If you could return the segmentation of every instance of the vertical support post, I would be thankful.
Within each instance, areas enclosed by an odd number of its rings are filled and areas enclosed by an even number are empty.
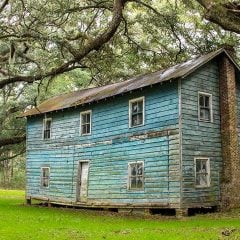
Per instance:
[[[26,205],[31,205],[31,197],[27,197],[29,198],[26,198]]]
[[[181,209],[176,209],[176,217],[179,218],[187,217],[188,215],[188,209],[186,208],[179,208]]]

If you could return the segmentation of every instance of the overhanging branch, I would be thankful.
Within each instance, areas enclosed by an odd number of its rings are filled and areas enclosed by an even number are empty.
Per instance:
[[[89,53],[93,51],[97,51],[106,43],[113,37],[118,28],[122,20],[122,14],[124,6],[127,1],[125,0],[114,0],[113,13],[112,19],[108,27],[103,32],[103,33],[89,41],[76,53],[75,53],[73,58],[67,62],[60,66],[58,66],[50,71],[45,73],[40,74],[33,76],[15,76],[7,78],[2,79],[0,82],[0,89],[9,84],[17,82],[25,82],[29,83],[49,77],[53,77],[60,74],[70,71],[74,69],[76,63],[80,63]]]
[[[202,5],[205,9],[205,18],[210,21],[219,25],[224,29],[227,30],[240,34],[240,16],[239,12],[240,8],[240,3],[229,2],[227,3],[223,3],[223,1],[215,0],[197,0],[198,3]]]
[[[1,139],[0,137],[0,147],[6,146],[9,145],[18,144],[24,142],[26,140],[26,136],[24,135],[25,136],[20,136],[7,138],[3,138]]]

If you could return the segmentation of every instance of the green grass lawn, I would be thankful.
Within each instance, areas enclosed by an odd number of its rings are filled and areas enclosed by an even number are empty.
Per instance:
[[[31,239],[37,240],[41,239],[45,240],[66,239],[64,240],[101,239],[148,239],[152,240],[157,239],[171,240],[176,239],[182,239],[186,240],[191,239],[240,239],[240,210],[222,214],[218,213],[214,214],[199,215],[178,220],[174,218],[159,217],[143,217],[123,216],[122,214],[85,210],[79,210],[59,208],[51,208],[35,206],[24,206],[24,192],[13,190],[0,190],[0,239],[26,240]],[[229,230],[235,230],[229,236],[225,236],[221,233]]]

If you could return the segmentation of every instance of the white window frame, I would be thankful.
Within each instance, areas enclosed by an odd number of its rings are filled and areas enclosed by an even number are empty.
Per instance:
[[[210,176],[211,172],[210,167],[210,158],[206,157],[195,157],[194,159],[194,163],[195,179],[195,187],[198,188],[206,188],[210,187],[210,183],[211,179]],[[197,163],[196,165],[197,160],[206,160],[207,171],[208,175],[206,176],[208,176],[207,180],[207,184],[205,185],[197,185],[196,182],[197,175],[196,168]]]
[[[41,176],[40,180],[41,188],[46,189],[48,189],[50,185],[50,167],[43,167],[45,166],[41,167]],[[48,182],[48,186],[46,187],[47,186],[43,186],[43,169],[48,169],[49,173]]]
[[[144,161],[130,161],[132,162],[128,162],[128,178],[127,189],[130,191],[143,191],[144,189],[144,184],[145,186],[144,181]],[[130,165],[133,164],[138,164],[141,163],[142,165],[143,170],[142,175],[143,181],[142,188],[130,188],[131,184],[130,185],[131,175],[131,169]]]
[[[80,112],[80,135],[82,136],[91,135],[92,133],[92,110],[86,110],[88,111],[84,111]],[[88,133],[82,133],[82,115],[87,114],[89,114],[90,112],[90,132]]]
[[[43,121],[42,138],[44,140],[48,140],[52,138],[52,118],[44,118]],[[44,138],[44,134],[45,130],[46,122],[50,120],[51,122],[50,133],[50,137],[48,138]]]
[[[140,97],[129,100],[129,128],[133,128],[143,126],[145,125],[145,96],[141,96],[143,97]],[[133,126],[132,125],[132,104],[135,102],[141,101],[142,99],[143,103],[143,121],[141,125]]]
[[[212,98],[212,94],[204,92],[199,91],[198,94],[198,120],[202,122],[208,122],[212,123],[213,121],[213,113]],[[210,112],[210,120],[205,120],[200,118],[200,95],[209,96]]]

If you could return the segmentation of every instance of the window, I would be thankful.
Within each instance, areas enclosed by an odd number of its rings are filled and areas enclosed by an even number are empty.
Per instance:
[[[199,92],[199,96],[198,94],[199,100],[198,99],[199,109],[199,120],[201,121],[208,122],[212,122],[212,96],[211,94]]]
[[[209,158],[195,158],[195,183],[196,187],[208,187],[210,184],[210,169]]]
[[[81,135],[90,135],[91,133],[91,117],[92,113],[90,109],[89,111],[81,112],[80,115],[80,131]]]
[[[43,139],[50,139],[51,137],[51,129],[52,119],[50,118],[45,118],[43,121]]]
[[[145,101],[144,97],[140,97],[142,98],[137,98],[129,101],[129,127],[135,127],[139,126],[144,125],[144,101]]]
[[[143,166],[143,162],[135,162],[133,163],[129,163],[128,168],[128,185],[129,190],[139,190],[143,189],[143,170],[144,172]]]
[[[42,167],[41,170],[41,187],[47,188],[49,187],[50,173],[50,168],[48,167]]]

